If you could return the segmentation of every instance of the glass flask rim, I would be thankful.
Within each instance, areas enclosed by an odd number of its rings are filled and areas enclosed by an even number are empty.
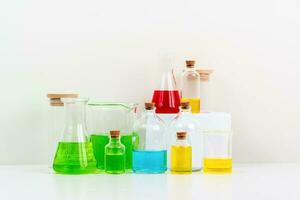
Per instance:
[[[137,107],[138,105],[138,103],[125,102],[121,102],[107,101],[91,100],[89,100],[88,105],[91,106],[103,106],[107,107],[118,106],[128,109],[132,109]]]
[[[82,97],[78,98],[61,98],[61,101],[64,103],[71,103],[84,102],[88,102],[89,100],[89,98],[85,97]]]

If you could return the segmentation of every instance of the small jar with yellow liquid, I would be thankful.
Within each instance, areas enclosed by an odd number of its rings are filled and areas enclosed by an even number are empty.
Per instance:
[[[231,131],[221,130],[216,131],[218,130],[212,131],[205,131],[204,134],[204,148],[203,169],[203,173],[224,174],[231,173],[232,171],[232,135]]]
[[[193,172],[192,171],[192,148],[187,139],[187,133],[185,132],[177,132],[177,139],[175,143],[171,146],[171,173],[181,174],[185,174]]]

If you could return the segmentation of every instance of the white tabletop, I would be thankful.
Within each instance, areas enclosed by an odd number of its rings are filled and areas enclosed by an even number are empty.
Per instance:
[[[195,199],[199,200],[216,199],[225,200],[229,199],[244,200],[252,199],[255,200],[285,200],[300,200],[300,164],[235,164],[233,175],[207,175],[200,173],[195,173],[191,175],[176,175],[168,174],[150,175],[136,174],[114,175],[99,174],[97,175],[60,175],[54,174],[45,166],[0,166],[0,199],[7,200],[14,199],[18,200],[23,199],[37,200],[64,199],[76,200],[79,199],[88,200],[131,199],[129,200],[137,199],[141,200],[150,199],[169,199],[180,200]]]

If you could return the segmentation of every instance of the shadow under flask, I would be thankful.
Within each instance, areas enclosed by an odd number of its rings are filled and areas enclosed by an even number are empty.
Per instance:
[[[137,121],[134,126],[133,149],[133,173],[162,173],[166,172],[167,168],[167,147],[164,122],[155,114],[155,108],[153,103],[145,103],[145,110],[142,116]]]
[[[120,131],[116,130],[112,130],[114,131],[110,131],[110,141],[105,147],[105,158],[104,162],[105,166],[105,171],[106,173],[115,174],[120,174],[125,173],[125,164],[126,166],[125,159],[125,146],[121,143],[120,138]]]
[[[89,140],[87,136],[86,121],[85,117],[86,113],[86,106],[88,99],[84,98],[63,98],[62,101],[65,107],[65,125],[63,134],[58,146],[54,160],[53,164],[53,168],[55,172],[65,174],[82,174],[93,173],[97,172],[96,163],[93,152],[92,144]]]
[[[188,141],[186,137],[187,132],[177,132],[177,139],[175,143],[171,146],[171,172],[174,173],[191,173],[192,171],[192,148]]]

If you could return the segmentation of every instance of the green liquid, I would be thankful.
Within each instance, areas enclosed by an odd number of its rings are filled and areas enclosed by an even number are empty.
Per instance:
[[[106,167],[105,172],[109,173],[116,174],[124,173],[125,171],[125,155],[123,154],[107,154],[106,156],[105,163]]]
[[[108,135],[104,134],[94,134],[90,136],[91,140],[92,144],[93,143],[94,154],[97,161],[97,168],[103,170],[104,170],[104,162],[105,150],[105,146],[109,143],[109,139]],[[121,138],[121,142],[125,147],[125,169],[128,170],[132,170],[132,135],[122,135]]]
[[[63,174],[82,174],[95,173],[97,170],[96,165],[96,161],[94,157],[92,145],[90,142],[59,142],[56,154],[54,159],[53,168],[55,172]]]

